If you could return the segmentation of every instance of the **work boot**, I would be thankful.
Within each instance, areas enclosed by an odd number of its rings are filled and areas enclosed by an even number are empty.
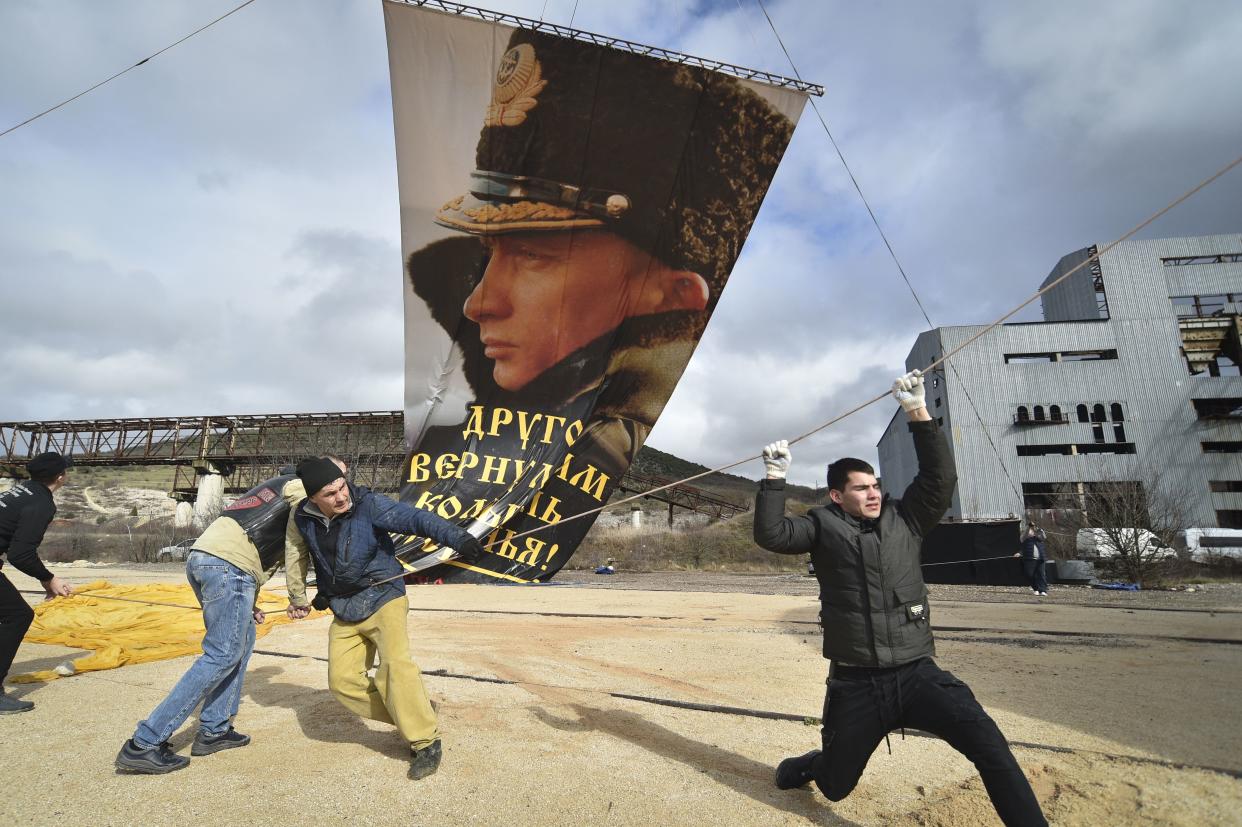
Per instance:
[[[34,708],[33,702],[21,700],[8,695],[3,689],[0,689],[0,714],[14,714],[29,711]]]
[[[127,740],[117,755],[115,765],[118,771],[129,773],[146,774],[163,774],[184,768],[190,763],[190,759],[173,753],[168,747],[167,742],[151,748],[140,747],[131,739]]]
[[[200,729],[191,747],[191,756],[205,756],[223,750],[245,746],[250,743],[250,736],[239,733],[230,726],[228,730],[222,734],[213,736],[204,734]]]
[[[422,749],[414,750],[408,775],[410,780],[420,780],[434,774],[437,770],[442,758],[442,750],[441,741],[437,739]]]
[[[813,779],[812,765],[815,758],[820,754],[821,750],[813,750],[801,756],[788,758],[782,761],[776,769],[775,780],[776,785],[779,789],[786,790],[803,787]]]

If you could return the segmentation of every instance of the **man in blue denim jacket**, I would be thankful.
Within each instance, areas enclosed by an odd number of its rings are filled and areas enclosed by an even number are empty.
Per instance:
[[[391,533],[424,536],[476,559],[484,552],[473,535],[431,512],[417,509],[348,483],[337,466],[326,459],[304,459],[297,470],[309,496],[291,513],[286,546],[303,550],[299,560],[291,553],[286,566],[305,570],[307,557],[314,563],[317,581],[316,607],[329,606],[335,616],[329,630],[329,687],[344,706],[364,717],[394,724],[413,750],[409,777],[416,780],[434,774],[441,760],[441,744],[436,715],[427,696],[419,668],[410,657],[407,627],[408,603],[401,564],[395,557]],[[306,606],[305,591],[290,586],[290,606]],[[377,651],[381,662],[373,679],[367,671]]]

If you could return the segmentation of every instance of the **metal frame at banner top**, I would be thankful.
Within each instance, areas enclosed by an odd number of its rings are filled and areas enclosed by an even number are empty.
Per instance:
[[[426,8],[457,16],[470,17],[490,22],[509,24],[523,29],[551,33],[563,37],[683,64],[697,66],[743,79],[757,81],[773,86],[793,89],[822,98],[825,89],[820,85],[710,59],[700,58],[656,47],[567,27],[548,22],[463,5],[443,0],[384,0],[392,3]]]

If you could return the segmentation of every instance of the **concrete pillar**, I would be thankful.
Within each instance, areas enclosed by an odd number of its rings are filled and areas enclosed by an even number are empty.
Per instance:
[[[641,529],[642,525],[642,519],[643,513],[640,506],[636,505],[631,505],[631,524],[633,529]]]
[[[193,525],[195,516],[193,504],[185,501],[181,501],[176,504],[174,516],[174,528],[188,528]]]
[[[198,529],[203,529],[219,515],[223,506],[224,477],[211,471],[200,475],[198,480],[197,493],[193,508],[193,522]]]

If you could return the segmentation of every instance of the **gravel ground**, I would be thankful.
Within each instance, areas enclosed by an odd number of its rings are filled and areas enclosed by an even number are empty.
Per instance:
[[[361,720],[341,707],[326,688],[326,618],[281,626],[260,641],[250,666],[237,727],[255,738],[250,747],[195,759],[187,770],[160,777],[117,776],[111,762],[121,743],[190,665],[190,658],[130,666],[9,690],[36,702],[34,712],[0,718],[0,764],[6,772],[0,824],[258,824],[281,820],[430,825],[877,825],[963,827],[998,824],[974,768],[942,742],[912,734],[876,751],[856,791],[834,804],[812,790],[780,792],[771,784],[774,764],[817,744],[817,727],[804,721],[820,714],[826,663],[820,658],[814,582],[804,577],[684,573],[602,576],[570,571],[549,587],[431,586],[411,588],[410,643],[438,706],[447,750],[439,773],[419,783],[405,779],[408,754],[390,726]],[[1242,807],[1242,717],[1242,589],[1211,586],[1201,594],[1056,589],[1046,600],[1006,588],[932,586],[939,663],[967,682],[1007,735],[1051,822],[1058,825],[1237,825]],[[180,566],[59,568],[70,581],[169,582],[181,579]],[[51,666],[75,652],[60,647],[23,645],[14,672]],[[661,705],[656,700],[732,707],[736,714]],[[195,732],[192,720],[170,742],[185,755]],[[755,712],[781,712],[796,720],[767,720]],[[37,585],[14,575],[20,589]]]

